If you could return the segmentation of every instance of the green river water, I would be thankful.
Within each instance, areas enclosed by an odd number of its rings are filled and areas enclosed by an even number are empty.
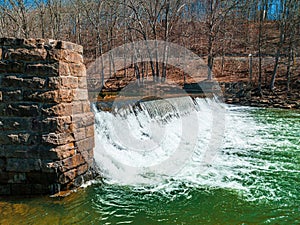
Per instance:
[[[142,224],[283,224],[300,224],[300,112],[275,109],[265,109],[231,106],[227,106],[228,116],[224,141],[221,149],[214,162],[205,171],[198,169],[195,161],[188,166],[193,167],[190,173],[177,177],[169,177],[158,185],[143,186],[138,184],[119,184],[110,180],[102,184],[96,182],[64,198],[36,197],[32,198],[0,199],[0,224]]]

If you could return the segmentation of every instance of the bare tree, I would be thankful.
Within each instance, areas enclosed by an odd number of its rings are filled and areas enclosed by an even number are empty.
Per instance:
[[[300,3],[295,3],[295,2],[289,6],[289,12],[287,16],[286,31],[286,39],[288,39],[288,58],[287,62],[286,81],[286,89],[289,94],[290,90],[291,76],[292,70],[293,65],[294,67],[295,61],[295,48],[297,41],[296,35],[299,27],[300,21],[300,10],[299,12],[300,7]]]
[[[29,36],[29,29],[28,22],[29,24],[28,17],[28,12],[30,9],[29,5],[25,6],[25,1],[21,0],[8,0],[0,4],[0,8],[3,14],[5,14],[14,25],[16,29],[13,34],[18,37],[23,37],[28,38]]]
[[[281,12],[277,22],[279,23],[279,40],[277,44],[277,48],[276,52],[275,59],[274,67],[272,77],[270,84],[270,90],[273,90],[275,85],[275,81],[277,73],[278,66],[280,55],[282,51],[283,46],[285,39],[285,34],[287,22],[288,14],[287,12],[289,11],[290,5],[292,1],[290,0],[281,0],[280,2],[282,6],[282,12]]]
[[[206,0],[202,2],[204,2],[205,10],[205,22],[207,30],[207,38],[208,42],[207,47],[208,57],[207,61],[208,71],[207,79],[210,80],[213,78],[212,75],[212,71],[214,62],[214,58],[216,54],[215,49],[214,50],[217,35],[220,31],[222,22],[224,22],[227,16],[232,9],[237,5],[237,1],[232,1],[210,0]]]
[[[163,18],[162,23],[164,32],[164,36],[163,36],[165,43],[163,55],[162,74],[162,82],[164,82],[166,78],[166,72],[168,60],[168,47],[167,42],[169,42],[169,38],[171,31],[172,33],[173,28],[179,20],[181,11],[182,11],[185,5],[185,4],[182,3],[182,0],[178,0],[174,1],[166,0],[164,5],[163,8]]]
[[[41,0],[35,0],[34,2],[38,12],[38,18],[39,24],[38,24],[40,29],[41,37],[44,38],[46,37],[46,20],[45,22],[46,18],[45,19],[46,15],[46,9],[45,2]]]
[[[263,35],[264,29],[263,31],[265,19],[265,12],[266,8],[265,7],[267,3],[268,5],[268,0],[263,0],[258,2],[261,4],[259,10],[259,28],[258,34],[259,32],[258,39],[258,58],[259,62],[258,69],[258,76],[259,74],[258,81],[258,94],[261,95],[262,95],[262,56],[263,39]]]
[[[48,9],[50,21],[49,27],[51,32],[51,37],[55,39],[60,39],[62,35],[62,12],[61,12],[63,8],[62,1],[63,0],[46,0],[46,4]]]

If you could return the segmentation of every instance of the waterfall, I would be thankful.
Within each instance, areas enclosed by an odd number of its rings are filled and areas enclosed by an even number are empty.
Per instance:
[[[165,99],[134,103],[127,107],[119,107],[110,112],[98,110],[94,105],[96,120],[96,136],[95,159],[101,169],[105,182],[109,184],[124,185],[148,191],[159,191],[168,194],[175,190],[185,190],[185,188],[222,188],[237,190],[247,196],[250,201],[260,198],[258,189],[272,199],[278,198],[273,194],[278,192],[276,184],[263,182],[262,178],[268,181],[269,177],[259,177],[262,171],[288,171],[286,163],[264,157],[270,154],[269,147],[276,146],[276,155],[286,150],[279,150],[287,144],[286,140],[280,140],[263,135],[268,134],[271,126],[255,120],[256,109],[247,107],[231,106],[220,103],[217,99],[185,97],[181,98]]]
[[[132,104],[123,105],[119,108],[118,106],[112,106],[112,111],[116,114],[126,117],[132,114],[138,115],[139,114],[144,114],[150,119],[163,122],[163,123],[167,123],[171,119],[175,117],[178,118],[197,110],[197,105],[193,99],[189,97],[178,97],[176,98],[160,99],[148,101],[139,101]]]
[[[210,142],[214,142],[215,134],[213,126],[217,123],[221,124],[225,121],[220,112],[224,113],[224,107],[215,99],[193,99],[190,97],[181,97],[179,98],[173,98],[139,102],[129,105],[120,107],[120,104],[109,112],[99,110],[94,105],[94,109],[96,116],[96,141],[95,158],[99,166],[102,170],[104,177],[113,182],[128,184],[149,184],[158,183],[176,176],[195,156],[198,157],[199,164],[203,165],[207,163],[207,153],[213,152],[209,148],[213,147]]]

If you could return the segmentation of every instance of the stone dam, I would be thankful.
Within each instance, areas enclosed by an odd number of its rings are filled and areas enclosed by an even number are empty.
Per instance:
[[[52,40],[34,39],[0,38],[0,45],[0,177],[0,195],[19,195],[52,194],[77,187],[87,180],[93,179],[96,175],[93,157],[94,139],[94,115],[91,111],[88,99],[86,72],[82,54],[83,47],[69,42]]]

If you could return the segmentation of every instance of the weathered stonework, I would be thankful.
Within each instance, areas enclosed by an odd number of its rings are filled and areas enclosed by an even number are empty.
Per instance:
[[[0,177],[0,195],[43,194],[55,193],[63,190],[67,190],[80,185],[85,181],[95,176],[93,160],[94,136],[94,116],[90,109],[86,84],[86,70],[83,63],[82,46],[67,42],[50,40],[33,39],[0,38],[0,45]]]

